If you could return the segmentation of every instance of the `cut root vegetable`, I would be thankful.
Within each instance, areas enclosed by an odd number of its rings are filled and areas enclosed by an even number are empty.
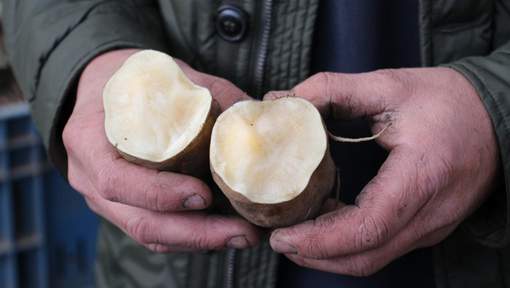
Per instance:
[[[210,150],[210,162],[213,178],[238,212],[252,223],[265,227],[278,227],[291,225],[316,216],[322,204],[332,190],[336,176],[336,170],[329,151],[327,133],[318,110],[309,102],[300,98],[288,97],[270,101],[245,101],[237,103],[220,115],[213,129]]]
[[[383,134],[387,127],[373,137],[357,139],[338,137],[328,132],[317,109],[309,102],[301,98],[288,97],[267,101],[243,101],[235,104],[218,117],[218,111],[209,90],[193,83],[170,56],[157,51],[145,50],[131,55],[103,88],[103,97],[106,137],[125,159],[140,165],[161,170],[168,170],[201,177],[210,169],[214,180],[239,213],[254,224],[265,227],[279,227],[292,225],[316,216],[335,184],[337,176],[336,169],[329,150],[328,137],[340,142],[360,142],[373,140]]]
[[[145,50],[131,55],[104,87],[103,94],[105,117],[105,129],[108,140],[120,153],[127,160],[152,168],[175,171],[193,175],[200,175],[207,171],[208,153],[208,147],[213,124],[218,113],[214,113],[212,97],[208,89],[195,85],[183,72],[174,60],[169,56],[160,52],[149,50]]]

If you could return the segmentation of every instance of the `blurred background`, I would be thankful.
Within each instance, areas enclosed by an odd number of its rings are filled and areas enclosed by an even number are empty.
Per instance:
[[[3,46],[0,17],[0,288],[65,287],[79,288],[84,287],[93,287],[93,270],[95,254],[95,242],[98,219],[87,208],[81,196],[73,190],[48,162],[40,139],[31,121],[29,107],[23,98],[8,65]],[[2,9],[0,0],[0,15]]]

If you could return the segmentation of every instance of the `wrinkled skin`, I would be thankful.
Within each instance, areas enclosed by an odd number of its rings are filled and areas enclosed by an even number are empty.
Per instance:
[[[104,130],[104,115],[102,97],[102,90],[107,81],[126,59],[138,50],[131,49],[108,52],[94,59],[87,67],[80,77],[75,107],[64,129],[63,140],[68,156],[68,178],[71,185],[83,195],[91,209],[120,228],[129,236],[152,251],[161,252],[190,251],[220,249],[227,247],[244,248],[257,244],[259,240],[259,232],[255,227],[240,218],[226,217],[199,212],[211,204],[212,200],[211,192],[207,185],[198,179],[170,172],[160,172],[135,165],[124,160],[107,140]],[[195,71],[183,63],[178,63],[192,81],[209,89],[220,108],[225,109],[237,101],[248,98],[245,94],[228,81]]]
[[[290,227],[276,230],[272,233],[270,241],[274,250],[283,253],[291,260],[300,265],[320,270],[349,275],[364,276],[374,273],[396,258],[412,250],[437,244],[447,236],[488,197],[499,168],[499,157],[496,139],[489,116],[475,90],[465,78],[453,70],[445,68],[387,70],[363,74],[346,74],[324,73],[315,75],[290,91],[269,93],[265,98],[273,98],[291,94],[310,100],[319,108],[324,116],[338,119],[365,117],[373,121],[372,131],[376,133],[391,123],[391,125],[376,142],[389,151],[389,156],[374,179],[363,189],[351,207],[340,203],[329,203],[330,212],[310,221]]]

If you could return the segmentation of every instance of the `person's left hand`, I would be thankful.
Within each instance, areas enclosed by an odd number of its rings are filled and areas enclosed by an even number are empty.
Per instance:
[[[290,93],[309,100],[317,106],[325,117],[347,118],[366,117],[373,122],[372,131],[378,132],[391,122],[391,126],[376,141],[391,153],[376,176],[363,190],[357,198],[355,205],[338,205],[336,209],[313,220],[287,228],[277,229],[272,233],[270,241],[274,250],[283,254],[299,265],[330,272],[359,276],[371,275],[396,258],[414,249],[435,245],[446,237],[488,197],[499,166],[499,157],[496,139],[489,116],[475,90],[465,78],[453,70],[446,68],[422,68],[416,69],[385,70],[370,73],[349,75],[330,73],[318,74],[294,88]],[[266,95],[266,99],[290,94],[274,92]]]

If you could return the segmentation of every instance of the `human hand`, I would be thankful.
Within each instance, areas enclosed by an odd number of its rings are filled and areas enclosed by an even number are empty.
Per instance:
[[[445,238],[471,213],[485,200],[489,193],[499,166],[499,157],[496,139],[489,116],[475,90],[465,78],[453,70],[446,68],[424,68],[416,69],[385,70],[371,73],[349,75],[330,73],[317,74],[294,88],[291,94],[308,99],[317,106],[325,117],[346,118],[366,117],[373,122],[372,130],[375,134],[391,123],[391,125],[376,141],[391,153],[376,176],[361,192],[352,207],[340,203],[333,211],[307,222],[290,227],[275,230],[270,237],[271,245],[275,251],[282,253],[299,265],[340,274],[363,276],[372,274],[396,258],[412,250],[437,244]],[[266,98],[280,97],[290,93],[275,92],[267,94]]]
[[[91,209],[117,226],[135,240],[149,249],[158,252],[188,251],[218,249],[227,247],[244,248],[254,245],[258,242],[258,233],[256,228],[240,218],[218,216],[195,211],[206,208],[212,201],[211,191],[206,184],[195,178],[175,173],[152,170],[128,162],[122,158],[107,140],[104,129],[104,115],[102,97],[102,90],[107,81],[126,59],[138,50],[128,49],[109,52],[94,59],[87,67],[80,77],[75,106],[62,135],[68,158],[68,178],[71,185],[82,194]],[[224,109],[239,100],[248,98],[243,92],[226,80],[198,72],[179,61],[181,67],[190,79],[199,85],[208,88],[220,107]]]

